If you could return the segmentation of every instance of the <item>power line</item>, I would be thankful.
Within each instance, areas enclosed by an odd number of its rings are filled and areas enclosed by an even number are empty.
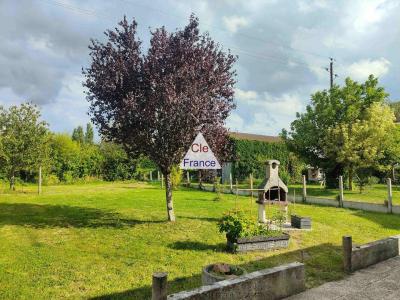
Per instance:
[[[273,45],[277,47],[285,48],[291,51],[298,52],[322,58],[329,58],[328,56],[319,54],[309,51],[301,49],[294,48],[294,47],[277,43],[273,41],[267,40],[250,35],[243,33],[239,32],[235,34],[264,43]],[[174,14],[168,13],[164,11],[157,8],[140,3],[135,2],[127,0],[119,0],[129,4],[134,5],[155,11],[161,14],[171,18],[176,18],[180,19],[182,17],[181,16]],[[221,31],[230,32],[228,29],[216,26],[206,22],[202,21],[202,24],[204,24],[212,28],[214,28]]]
[[[115,22],[109,15],[103,14],[100,15],[98,12],[91,10],[83,9],[79,7],[74,6],[61,1],[55,0],[39,0],[49,4],[55,5],[68,10],[84,15],[93,16],[98,18],[100,17],[106,19],[111,22]],[[283,65],[288,65],[290,61],[279,57],[261,54],[253,53],[235,46],[229,45],[230,44],[225,44],[227,47],[250,57],[266,61],[274,60],[274,61]],[[308,70],[311,68],[307,63],[300,62],[294,59],[293,62],[301,67],[302,66]]]

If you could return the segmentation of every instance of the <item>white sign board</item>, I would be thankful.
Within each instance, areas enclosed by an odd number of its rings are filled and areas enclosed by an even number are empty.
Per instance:
[[[180,169],[222,169],[218,161],[201,133],[199,133],[196,137],[182,161],[180,165]]]

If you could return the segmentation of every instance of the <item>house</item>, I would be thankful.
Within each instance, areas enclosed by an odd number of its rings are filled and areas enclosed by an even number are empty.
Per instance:
[[[251,141],[260,142],[268,144],[274,143],[278,143],[282,142],[282,139],[278,136],[272,136],[255,134],[238,132],[230,132],[229,134],[232,139],[235,140],[244,140]],[[222,164],[222,175],[221,175],[223,184],[224,183],[229,183],[230,181],[230,177],[232,173],[232,162],[226,162]]]

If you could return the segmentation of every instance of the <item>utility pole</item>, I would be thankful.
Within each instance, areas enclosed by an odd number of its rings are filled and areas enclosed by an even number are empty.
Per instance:
[[[333,64],[334,60],[331,56],[330,59],[330,64],[329,69],[327,68],[324,69],[330,73],[330,89],[332,89],[333,85],[333,79],[339,76],[336,74],[334,74],[333,69]]]

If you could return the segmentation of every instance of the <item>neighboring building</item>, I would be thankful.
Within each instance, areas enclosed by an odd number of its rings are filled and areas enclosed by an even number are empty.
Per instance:
[[[229,134],[232,138],[240,140],[248,140],[266,142],[270,143],[273,142],[280,142],[283,140],[278,136],[271,136],[255,134],[246,133],[236,132],[230,132]]]
[[[324,179],[324,173],[322,169],[309,166],[307,169],[307,180],[309,181],[318,182],[322,182]]]
[[[271,136],[255,134],[246,133],[238,132],[230,132],[229,134],[231,138],[235,139],[236,140],[245,140],[261,142],[266,143],[277,143],[282,142],[282,139],[278,136]],[[222,164],[222,182],[225,183],[229,183],[230,179],[230,175],[232,172],[232,162],[227,162]]]

